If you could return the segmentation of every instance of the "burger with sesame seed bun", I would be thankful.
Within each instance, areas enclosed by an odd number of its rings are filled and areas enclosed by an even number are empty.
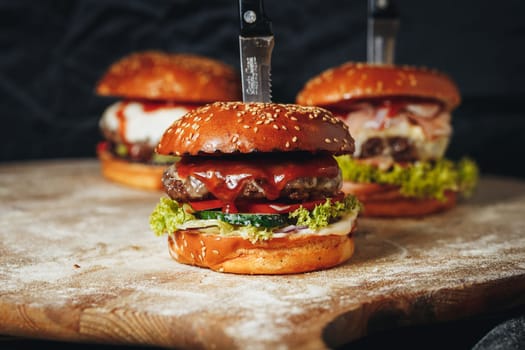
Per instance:
[[[179,262],[209,268],[217,271],[244,274],[290,274],[327,268],[343,263],[352,256],[354,249],[352,233],[355,228],[360,205],[356,198],[341,191],[342,182],[340,169],[333,155],[352,154],[355,145],[346,125],[326,110],[316,107],[263,103],[217,102],[191,111],[166,130],[156,149],[162,155],[181,157],[179,162],[165,171],[163,178],[164,188],[169,198],[162,198],[150,217],[151,228],[157,235],[168,234],[168,245],[171,256]]]
[[[166,165],[173,162],[173,157],[163,157],[154,153],[154,149],[166,128],[189,111],[208,102],[225,100],[236,100],[240,98],[240,89],[239,78],[233,68],[221,62],[206,57],[184,54],[172,54],[155,51],[132,53],[111,65],[96,87],[97,94],[104,96],[115,96],[121,98],[106,109],[99,124],[105,140],[98,145],[97,154],[101,161],[102,173],[105,177],[116,182],[137,188],[157,190],[162,190],[161,178]]]
[[[457,86],[448,76],[434,70],[407,66],[377,65],[350,62],[330,69],[309,80],[297,96],[297,104],[324,107],[345,122],[355,140],[355,149],[353,157],[344,156],[336,158],[342,169],[344,182],[343,191],[355,194],[364,205],[363,215],[386,217],[421,216],[445,210],[455,205],[458,192],[467,195],[475,188],[479,171],[473,161],[465,159],[455,163],[444,157],[451,135],[451,111],[460,104],[460,96]]]

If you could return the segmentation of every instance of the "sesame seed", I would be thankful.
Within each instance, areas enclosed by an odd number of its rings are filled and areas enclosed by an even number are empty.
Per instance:
[[[290,147],[290,143],[287,141],[285,145],[286,148],[289,148]]]
[[[233,141],[231,142],[235,142],[234,143],[238,141],[238,136],[236,135],[234,135],[231,140]]]
[[[295,136],[292,138],[292,142],[295,142],[293,143],[297,142],[297,136]]]
[[[193,260],[195,260],[195,257],[193,253],[191,252],[190,254]]]
[[[204,244],[203,240],[200,240],[201,247],[202,246],[204,246]]]
[[[329,143],[327,144],[331,143],[331,140],[329,138],[325,138],[324,142],[325,140],[325,143]]]
[[[275,124],[273,124],[272,127],[277,130],[279,130],[279,126]]]
[[[296,125],[295,127],[294,125],[294,129],[298,131],[302,130],[301,129],[300,126]]]
[[[287,130],[287,127],[285,125],[281,125],[281,129],[286,130]]]
[[[258,129],[258,127],[254,127],[253,129],[254,133],[257,133]]]
[[[214,249],[213,251],[212,249],[212,253],[218,255],[219,255],[219,251]]]
[[[296,117],[292,116],[289,118],[294,121],[297,121],[298,119]]]
[[[260,125],[264,123],[263,122],[262,120],[258,120],[256,123],[256,125]]]
[[[338,141],[338,139],[334,137],[333,140],[333,142],[337,143]]]

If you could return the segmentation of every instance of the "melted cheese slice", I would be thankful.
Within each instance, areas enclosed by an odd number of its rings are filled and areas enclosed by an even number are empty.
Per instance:
[[[168,105],[160,107],[150,111],[144,109],[143,103],[137,102],[124,102],[120,101],[113,104],[106,109],[99,123],[101,128],[111,131],[116,133],[124,138],[123,142],[132,143],[145,142],[153,147],[156,146],[166,129],[174,122],[187,113],[189,109],[185,107],[173,105]]]
[[[360,109],[353,111],[346,115],[345,121],[349,128],[351,134],[355,141],[355,149],[354,156],[358,157],[361,155],[362,145],[369,139],[375,137],[381,138],[398,137],[403,137],[409,139],[415,147],[420,160],[438,159],[443,157],[448,145],[451,133],[450,122],[450,114],[447,112],[442,112],[428,122],[424,123],[422,117],[419,124],[414,124],[403,114],[396,116],[387,118],[382,114],[386,114],[386,110],[370,107]]]

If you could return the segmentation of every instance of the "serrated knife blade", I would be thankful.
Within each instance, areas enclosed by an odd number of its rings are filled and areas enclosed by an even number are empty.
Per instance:
[[[367,52],[367,59],[368,63],[383,64],[394,64],[395,56],[395,50],[396,38],[399,26],[399,17],[396,5],[394,0],[368,0],[368,7]]]
[[[241,28],[239,39],[240,59],[243,102],[271,102],[271,58],[274,45],[274,38],[271,27],[271,23],[265,15],[263,1],[245,0],[239,0]]]

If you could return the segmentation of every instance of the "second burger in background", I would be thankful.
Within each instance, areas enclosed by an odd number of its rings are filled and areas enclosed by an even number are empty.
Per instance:
[[[298,104],[320,106],[330,110],[347,124],[356,144],[354,157],[339,157],[338,161],[343,171],[345,192],[356,194],[363,204],[365,215],[391,217],[424,215],[445,210],[455,205],[458,193],[469,194],[476,185],[478,170],[474,162],[464,159],[456,163],[443,158],[452,133],[451,120],[451,111],[459,105],[460,99],[458,88],[450,78],[437,71],[407,66],[377,65],[350,62],[323,72],[309,81],[297,97]]]
[[[111,66],[99,82],[96,88],[97,94],[105,96],[115,96],[123,99],[106,108],[99,125],[106,140],[97,146],[97,154],[101,161],[102,172],[105,177],[113,181],[133,187],[145,189],[158,190],[162,189],[161,178],[167,164],[173,163],[174,157],[163,157],[155,154],[154,149],[166,129],[176,120],[191,110],[206,103],[216,101],[231,101],[240,99],[240,83],[238,75],[232,67],[216,60],[196,55],[182,54],[174,54],[156,51],[146,51],[132,54],[122,58]]]

